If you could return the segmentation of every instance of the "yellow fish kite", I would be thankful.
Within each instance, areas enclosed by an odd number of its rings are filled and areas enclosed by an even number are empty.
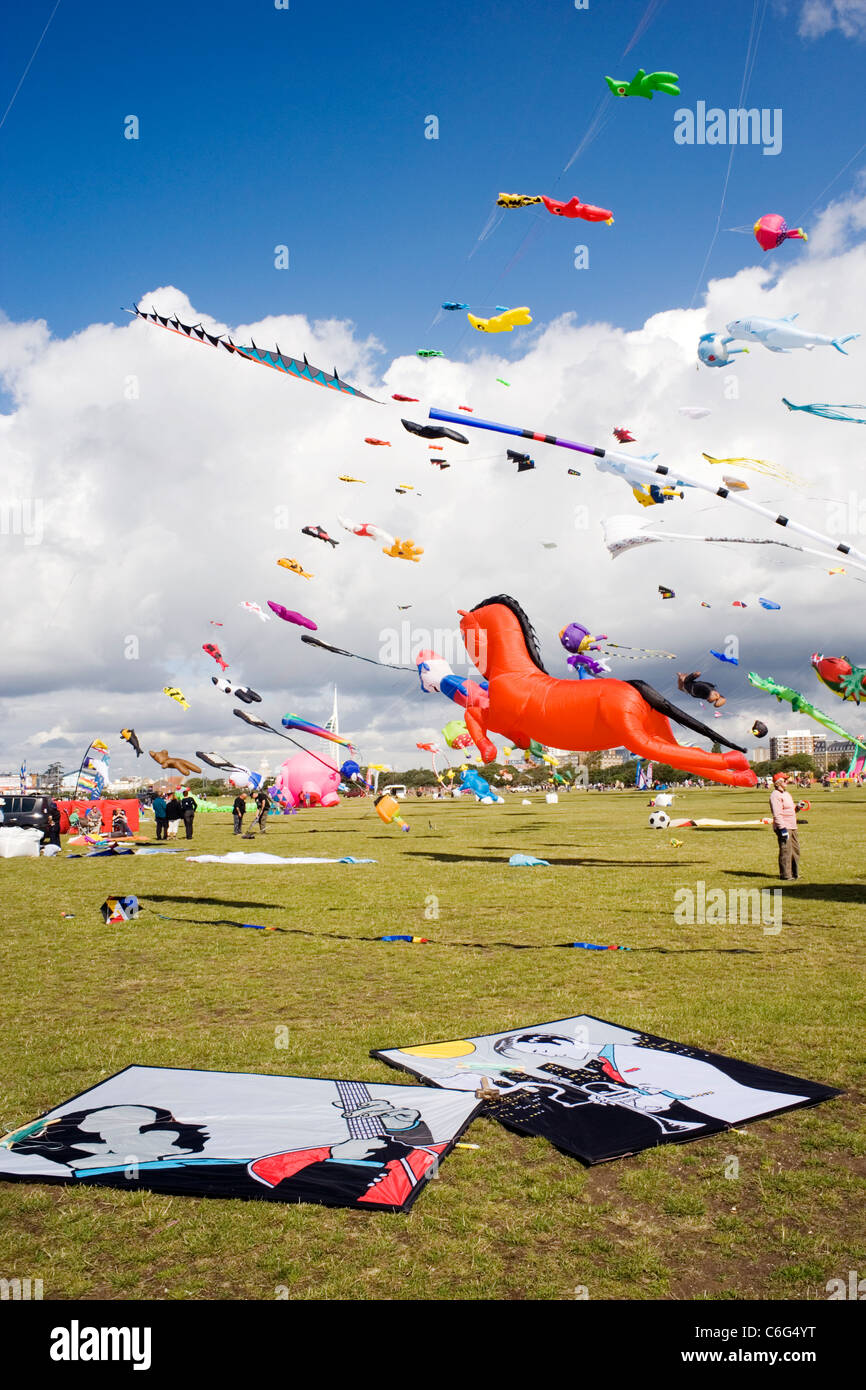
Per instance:
[[[280,558],[277,562],[278,565],[285,568],[291,572],[307,579],[314,577],[311,573],[304,570],[300,563],[296,559],[290,558]]]
[[[170,697],[178,703],[185,709],[189,708],[188,702],[178,687],[163,687],[163,693]]]
[[[366,480],[358,479],[349,475],[339,475],[339,480],[348,483],[365,483]]]
[[[495,316],[486,319],[477,317],[471,313],[467,314],[468,321],[479,331],[490,332],[497,332],[512,331],[515,326],[531,324],[532,319],[527,305],[516,308],[505,311]]]

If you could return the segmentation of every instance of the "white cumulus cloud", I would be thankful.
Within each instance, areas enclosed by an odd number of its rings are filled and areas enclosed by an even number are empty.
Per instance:
[[[430,403],[615,449],[612,427],[625,425],[638,439],[629,449],[720,482],[700,453],[768,458],[805,480],[800,490],[734,467],[753,498],[857,546],[866,536],[865,428],[787,412],[781,404],[862,400],[864,339],[843,356],[826,347],[775,356],[756,344],[725,370],[696,369],[697,336],[739,317],[799,313],[801,325],[834,336],[866,327],[865,205],[854,198],[830,208],[811,230],[809,245],[710,285],[703,309],[667,308],[633,332],[565,316],[522,332],[523,356],[505,362],[487,339],[462,360],[386,359],[379,343],[358,337],[351,323],[280,316],[230,328],[235,341],[279,346],[360,386],[383,405],[343,397],[198,345],[144,323],[96,324],[62,340],[44,323],[0,322],[0,378],[13,404],[0,421],[0,653],[0,768],[67,755],[70,767],[93,736],[108,738],[117,770],[131,772],[136,760],[117,732],[134,726],[143,746],[187,757],[212,749],[256,767],[264,755],[274,767],[292,747],[243,724],[209,678],[219,672],[201,644],[215,641],[229,663],[228,676],[264,695],[255,711],[277,725],[286,711],[324,721],[338,683],[342,720],[364,757],[398,766],[425,761],[415,748],[460,711],[440,697],[421,695],[414,671],[385,670],[323,653],[299,642],[300,629],[278,620],[263,624],[239,605],[273,599],[314,619],[325,641],[406,665],[421,645],[446,646],[455,666],[461,655],[456,612],[500,592],[521,602],[538,630],[549,670],[568,675],[556,633],[573,619],[624,644],[674,650],[677,662],[618,662],[615,674],[648,679],[712,724],[712,713],[675,694],[675,669],[710,671],[730,698],[718,729],[748,746],[755,716],[782,730],[799,720],[744,685],[749,668],[799,686],[856,730],[863,716],[818,687],[808,663],[816,647],[861,661],[863,589],[853,575],[829,577],[833,564],[762,546],[759,553],[688,544],[656,545],[612,561],[603,545],[600,520],[622,512],[693,533],[797,538],[699,491],[652,512],[639,507],[622,481],[596,472],[590,457],[468,428],[469,447],[446,441],[447,471],[432,468],[427,441],[405,433],[400,417],[425,421]],[[425,547],[418,565],[384,557],[380,545],[340,529],[340,513]],[[222,330],[176,286],[142,292],[141,304]],[[740,641],[741,670],[721,666],[709,655],[732,635]],[[504,455],[508,445],[532,452],[538,467],[520,475]],[[297,558],[315,577],[308,582],[276,566],[280,556]],[[340,544],[336,549],[300,534],[305,525],[322,525]],[[165,685],[179,685],[191,704],[187,712],[160,692]],[[706,405],[713,413],[698,422],[679,414],[680,405]],[[760,609],[759,594],[783,604],[778,614]],[[393,391],[422,398],[418,405],[394,403]],[[676,601],[660,601],[658,583],[675,588]],[[391,440],[388,449],[366,445],[365,435]]]

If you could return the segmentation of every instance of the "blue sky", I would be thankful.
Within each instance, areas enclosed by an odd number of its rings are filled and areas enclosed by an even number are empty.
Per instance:
[[[119,9],[105,0],[82,7],[63,0],[0,134],[3,184],[1,309],[12,319],[44,317],[63,336],[95,321],[122,321],[121,307],[155,284],[180,284],[199,308],[231,324],[282,311],[351,318],[362,335],[376,334],[391,355],[427,345],[464,353],[472,348],[462,314],[429,328],[444,297],[480,304],[530,304],[537,323],[563,312],[634,328],[654,311],[689,303],[715,226],[729,149],[675,145],[673,111],[684,104],[736,105],[755,5],[749,0],[714,6],[597,0],[579,12],[569,0],[506,0],[477,7],[455,0],[424,4],[291,1],[287,12],[266,3],[158,3]],[[808,41],[797,33],[798,4],[767,8],[747,104],[783,110],[783,153],[769,158],[757,147],[737,148],[710,275],[729,274],[763,256],[751,237],[724,229],[749,226],[762,211],[782,211],[794,225],[856,149],[862,125],[862,47],[836,32]],[[564,221],[533,209],[512,212],[469,259],[499,190],[572,194],[614,209],[614,228]],[[565,177],[557,178],[589,127],[609,75],[631,77],[638,66],[678,71],[682,96],[609,101],[605,126]],[[0,67],[0,106],[6,106],[54,2],[35,3],[7,9]],[[627,57],[621,56],[647,9],[653,21]],[[573,246],[590,245],[590,270],[573,269]],[[132,113],[141,121],[138,141],[123,139],[123,120]],[[290,270],[273,269],[275,245],[289,245]],[[424,119],[439,117],[439,140],[424,139]],[[856,163],[833,190],[849,187]]]

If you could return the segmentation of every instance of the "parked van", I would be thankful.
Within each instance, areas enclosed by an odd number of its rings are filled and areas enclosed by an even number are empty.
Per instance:
[[[0,794],[0,827],[21,827],[38,829],[44,833],[47,827],[47,815],[50,798],[44,795]]]

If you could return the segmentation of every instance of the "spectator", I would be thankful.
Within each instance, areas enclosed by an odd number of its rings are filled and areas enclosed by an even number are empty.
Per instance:
[[[239,791],[235,798],[233,805],[234,835],[240,835],[242,831],[243,820],[247,805],[245,797],[242,791]]]
[[[187,789],[183,797],[180,802],[181,812],[187,840],[191,840],[193,836],[193,826],[194,818],[197,808],[197,803]]]
[[[177,835],[182,814],[181,805],[174,792],[171,792],[167,802],[166,811],[168,823],[167,832],[167,837],[175,838]]]
[[[122,808],[116,807],[112,814],[112,836],[129,837],[131,833],[127,818],[125,812]]]
[[[60,847],[61,843],[60,837],[61,815],[60,810],[55,800],[50,800],[46,815],[47,821],[43,839],[44,845],[52,844]]]
[[[797,826],[797,809],[787,788],[788,776],[783,772],[777,772],[773,778],[773,790],[770,797],[770,806],[773,818],[773,825],[779,848],[778,860],[779,876],[782,880],[795,880],[799,878],[799,864],[800,850]]]
[[[166,840],[167,836],[168,821],[167,816],[167,803],[165,799],[160,793],[153,797],[152,804],[156,826],[156,837],[157,841]]]

